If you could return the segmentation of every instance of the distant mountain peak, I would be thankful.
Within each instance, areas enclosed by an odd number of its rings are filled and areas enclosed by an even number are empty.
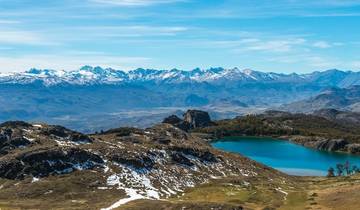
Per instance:
[[[333,85],[342,82],[344,87],[348,84],[354,85],[358,84],[360,74],[355,72],[346,72],[335,69],[329,70],[322,72],[316,72],[309,74],[298,74],[294,73],[290,74],[268,73],[252,70],[253,69],[226,68],[219,67],[207,69],[196,68],[190,71],[180,70],[175,68],[170,70],[161,70],[140,68],[126,72],[121,70],[117,70],[110,68],[103,68],[99,66],[95,66],[85,65],[79,69],[70,71],[45,69],[36,69],[34,68],[22,73],[0,74],[0,83],[13,83],[28,84],[36,81],[40,81],[46,85],[54,85],[62,83],[77,84],[110,84],[138,82],[174,83],[189,82],[221,82],[225,83],[229,81],[236,82],[312,82],[316,82]]]

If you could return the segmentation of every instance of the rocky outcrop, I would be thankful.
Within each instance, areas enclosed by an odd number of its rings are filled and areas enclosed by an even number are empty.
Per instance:
[[[207,112],[198,110],[189,110],[183,115],[183,119],[181,119],[177,116],[176,115],[172,115],[164,119],[163,122],[164,123],[170,124],[175,126],[185,131],[188,131],[192,129],[206,127],[214,124],[211,120],[209,115]]]
[[[25,147],[31,144],[32,143],[28,140],[22,137],[9,138],[7,141],[6,138],[0,136],[0,155],[8,154],[10,151],[15,149]]]
[[[87,151],[75,148],[62,148],[64,149],[56,148],[50,149],[44,149],[37,151],[31,151],[23,153],[18,154],[14,157],[6,157],[0,159],[0,177],[11,179],[22,179],[27,176],[41,177],[58,174],[68,173],[76,170],[91,169],[96,166],[100,166],[103,164],[103,160],[98,156]]]
[[[69,140],[75,142],[84,142],[89,143],[93,140],[86,135],[76,132],[69,130],[61,126],[49,126],[44,128],[43,128],[41,132],[43,135],[59,137],[59,138]]]
[[[162,122],[163,123],[174,124],[172,125],[176,124],[181,123],[183,120],[179,118],[179,117],[175,115],[171,115],[171,116],[165,118]]]
[[[304,146],[307,147],[320,150],[336,152],[344,152],[354,154],[360,154],[360,144],[358,143],[350,143],[347,141],[343,139],[328,139],[320,137],[297,136],[283,136],[280,138],[285,139],[289,139],[293,142]]]
[[[342,139],[332,139],[328,140],[325,140],[319,141],[315,143],[315,148],[320,150],[333,151],[338,151],[343,150],[348,143],[348,142]]]
[[[188,110],[184,115],[184,121],[188,123],[189,123],[191,129],[195,128],[204,127],[211,125],[211,120],[209,115],[207,112],[198,110]]]
[[[358,143],[352,143],[354,144],[350,144],[346,145],[346,151],[350,152],[348,153],[356,154],[360,154],[360,144]]]

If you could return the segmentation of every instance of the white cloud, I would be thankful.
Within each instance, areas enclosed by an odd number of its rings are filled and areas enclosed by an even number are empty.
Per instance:
[[[140,67],[146,67],[149,63],[151,59],[144,57],[132,57],[99,55],[79,52],[78,55],[74,54],[64,55],[32,55],[17,57],[8,57],[0,56],[0,72],[22,72],[27,70],[31,68],[52,69],[58,69],[71,70],[78,69],[80,66],[87,65],[110,67],[118,69],[126,70],[133,69]]]
[[[184,1],[182,0],[90,0],[93,2],[106,4],[122,6],[148,6],[158,4],[174,3]]]

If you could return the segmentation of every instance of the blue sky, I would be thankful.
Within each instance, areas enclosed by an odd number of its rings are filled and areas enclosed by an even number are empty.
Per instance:
[[[0,72],[24,71],[32,67],[72,70],[86,64],[127,70],[139,67],[162,69],[170,69],[175,68],[189,70],[197,67],[206,68],[219,66],[228,68],[232,67],[247,68],[269,72],[302,73],[335,68],[356,71],[360,69],[360,0],[319,0],[315,1],[305,0],[222,0],[80,0],[0,0]]]

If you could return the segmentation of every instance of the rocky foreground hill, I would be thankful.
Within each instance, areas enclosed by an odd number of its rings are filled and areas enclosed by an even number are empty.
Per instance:
[[[213,148],[206,142],[205,137],[222,137],[230,135],[250,134],[265,135],[286,135],[294,137],[291,133],[308,137],[320,128],[324,129],[331,128],[336,132],[351,132],[338,123],[330,124],[325,118],[277,112],[269,112],[260,116],[249,116],[228,120],[212,122],[207,112],[189,110],[183,117],[171,116],[165,119],[163,123],[146,129],[128,128],[113,129],[98,134],[86,135],[58,126],[13,121],[0,124],[0,209],[158,209],[299,209],[352,209],[360,204],[355,198],[360,190],[360,178],[356,176],[341,178],[318,178],[289,176],[239,155],[220,151]],[[319,127],[310,129],[314,124],[320,122]],[[304,127],[304,121],[311,123]]]
[[[271,184],[271,188],[278,189],[281,182],[292,182],[286,175],[238,155],[222,152],[212,148],[207,142],[169,124],[160,124],[147,129],[123,128],[110,130],[99,134],[87,135],[72,131],[60,126],[55,126],[43,124],[31,124],[24,122],[13,121],[0,124],[0,208],[21,209],[98,209],[102,208],[114,209],[132,200],[145,199],[156,200],[179,196],[183,194],[184,190],[227,177],[237,177],[240,186],[250,185],[252,181],[245,181],[252,177],[266,177],[266,180],[276,180]],[[241,203],[224,204],[211,201],[195,204],[199,207],[203,206],[216,208],[220,207],[226,209],[242,209]]]

